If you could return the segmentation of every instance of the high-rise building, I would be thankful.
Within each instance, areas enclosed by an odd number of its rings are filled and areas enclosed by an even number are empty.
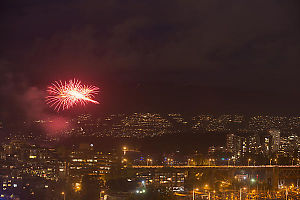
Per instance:
[[[208,156],[211,157],[213,156],[216,151],[216,147],[214,146],[210,146],[208,149]]]
[[[232,154],[233,156],[238,157],[240,156],[239,152],[241,148],[241,137],[238,136],[233,134],[227,134],[226,144],[226,148],[228,152]]]
[[[233,153],[234,149],[234,141],[235,135],[233,134],[227,134],[226,143],[226,147],[228,152]]]
[[[244,156],[247,152],[248,154],[248,145],[249,147],[247,140],[247,138],[245,137],[241,137],[241,146],[240,153],[238,153],[242,156]]]
[[[265,155],[269,155],[270,151],[270,137],[269,136],[265,136],[263,137],[262,148],[262,153]]]
[[[77,151],[72,151],[70,155],[70,160],[68,164],[68,175],[75,180],[80,180],[83,175],[88,175],[99,176],[99,177],[103,176],[108,173],[111,167],[112,160],[112,156],[110,153],[108,154],[91,150],[86,150],[82,151],[81,150]]]
[[[258,134],[256,134],[254,135],[249,137],[249,139],[248,144],[249,142],[248,148],[248,152],[252,154],[258,154],[262,151],[261,150],[260,138]]]
[[[287,157],[289,153],[288,146],[289,148],[289,144],[288,139],[287,137],[281,137],[280,139],[280,143],[278,151],[278,154],[281,156]]]
[[[280,143],[280,131],[275,129],[271,129],[270,131],[269,129],[269,133],[271,137],[271,143],[270,148],[271,146],[271,152],[273,153],[277,153],[279,149]]]

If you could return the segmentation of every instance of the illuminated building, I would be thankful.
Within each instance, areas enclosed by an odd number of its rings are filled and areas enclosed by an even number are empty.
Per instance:
[[[146,137],[152,137],[162,135],[168,132],[171,125],[169,121],[168,121],[159,114],[153,113],[135,113],[122,119],[119,123],[120,124],[114,124],[112,130],[112,135],[118,137],[137,137],[141,138]]]
[[[145,182],[146,186],[152,184],[158,186],[162,186],[172,191],[177,192],[184,191],[184,187],[186,178],[188,177],[188,173],[186,172],[174,172],[168,171],[164,172],[158,171],[146,171],[142,172],[137,172],[136,174],[136,178],[140,180]]]
[[[233,134],[227,134],[226,143],[226,147],[227,151],[233,155],[233,156],[238,157],[239,157],[240,154],[239,151],[241,147],[241,137],[238,136]]]
[[[271,143],[270,148],[271,146],[271,151],[272,153],[276,153],[279,149],[280,141],[280,131],[275,129],[271,129],[270,131],[269,129],[269,133],[271,137]]]
[[[278,152],[278,155],[286,157],[288,156],[290,152],[288,150],[289,145],[288,138],[286,137],[282,137],[281,136],[280,141]]]
[[[208,148],[208,156],[211,157],[215,154],[216,150],[216,147],[214,146],[212,146]]]
[[[68,163],[67,172],[69,176],[70,177],[80,181],[82,177],[82,176],[86,175],[103,176],[106,174],[108,174],[111,167],[111,154],[104,154],[106,153],[91,151],[93,150],[82,151],[78,150],[80,151],[75,151],[71,152],[70,156],[70,160]]]
[[[256,135],[249,136],[248,139],[248,144],[249,142],[248,149],[249,147],[248,152],[252,154],[257,154],[261,153],[261,149],[260,138],[258,134],[254,134]]]
[[[270,151],[270,137],[268,136],[264,136],[266,137],[263,137],[262,149],[262,153],[265,155],[269,155]]]

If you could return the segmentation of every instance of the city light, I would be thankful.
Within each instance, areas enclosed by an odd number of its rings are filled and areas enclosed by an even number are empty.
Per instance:
[[[286,153],[290,149],[297,153],[300,142],[298,136],[280,136],[278,131],[273,131],[272,134],[267,133],[260,138],[251,134],[247,135],[227,134],[222,146],[211,146],[206,154],[195,151],[183,154],[178,149],[172,152],[161,154],[150,152],[142,152],[144,147],[130,142],[130,147],[126,145],[121,146],[120,151],[108,152],[100,152],[93,148],[97,146],[97,141],[89,141],[78,146],[66,147],[67,152],[50,145],[46,147],[34,142],[28,143],[24,140],[15,138],[4,141],[0,149],[0,158],[3,163],[8,163],[3,171],[15,170],[24,173],[24,177],[13,174],[5,176],[1,185],[3,191],[9,191],[15,189],[22,189],[35,196],[39,195],[39,190],[29,190],[36,187],[34,182],[23,183],[23,178],[29,176],[43,180],[40,184],[45,191],[51,191],[56,190],[61,198],[69,198],[73,195],[79,197],[82,193],[82,185],[83,177],[89,177],[100,183],[100,190],[106,188],[105,184],[110,178],[109,174],[119,166],[123,176],[127,178],[124,184],[132,184],[138,181],[138,185],[133,191],[137,196],[146,193],[148,187],[154,185],[163,189],[168,188],[169,192],[184,197],[198,199],[202,197],[214,199],[229,199],[250,198],[263,199],[287,196],[291,198],[297,199],[299,195],[299,180],[297,183],[297,174],[299,174],[299,158]],[[102,122],[96,123],[90,116],[85,114],[69,121],[78,126],[78,130],[84,132],[89,130],[92,126],[100,127]],[[110,123],[117,130],[122,127],[119,123],[127,122],[128,116],[133,120],[147,119],[150,115],[134,114],[137,119],[133,119],[131,115],[121,115],[116,125],[113,121],[114,116],[104,117],[105,128]],[[65,186],[74,190],[69,193],[60,191],[59,182],[65,177],[72,181]],[[191,188],[186,187],[188,180],[194,180]],[[143,122],[147,127],[151,127],[153,122]],[[264,192],[265,185],[269,185],[269,192]],[[280,181],[280,185],[274,183],[277,176]],[[103,200],[105,195],[100,192],[99,197]],[[140,130],[142,126],[135,124],[133,130],[137,125]],[[255,154],[257,148],[260,154]],[[208,184],[210,180],[216,181]],[[43,121],[39,119],[39,125]],[[85,137],[85,133],[79,137]],[[144,136],[138,140],[144,140]],[[280,142],[275,144],[271,141]],[[51,144],[50,140],[46,141]]]
[[[204,187],[205,190],[208,190],[209,189],[209,185],[207,183]]]
[[[123,149],[123,155],[126,155],[127,150],[128,150],[126,146],[124,146]]]
[[[146,193],[146,190],[144,189],[140,190],[136,190],[136,193],[141,194]]]
[[[120,0],[1,0],[0,73],[0,200],[300,200],[300,0],[250,0],[246,1],[206,0],[132,1]]]
[[[79,192],[81,189],[81,184],[79,183],[75,183],[75,184],[74,188],[75,192]]]

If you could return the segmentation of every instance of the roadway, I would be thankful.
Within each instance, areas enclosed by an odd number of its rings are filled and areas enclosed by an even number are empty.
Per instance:
[[[155,166],[139,166],[135,165],[137,166],[132,166],[132,168],[140,169],[143,168],[153,169],[166,168],[173,168],[177,169],[188,168],[194,169],[192,168],[210,168],[227,169],[258,169],[275,168],[286,168],[295,169],[300,168],[300,165],[265,165],[251,166],[253,165],[247,166],[235,166],[231,165],[217,166],[180,166],[161,166],[163,165]]]

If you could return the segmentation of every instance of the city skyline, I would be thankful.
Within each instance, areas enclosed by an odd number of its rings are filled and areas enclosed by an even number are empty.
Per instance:
[[[223,146],[224,150],[228,151],[228,145],[224,143],[228,135],[232,134],[234,138],[239,138],[239,147],[234,143],[235,148],[241,148],[241,139],[245,140],[245,148],[244,152],[248,152],[249,147],[255,149],[256,155],[265,152],[265,148],[272,148],[267,146],[272,144],[265,143],[267,138],[270,143],[270,131],[280,132],[277,142],[277,153],[280,144],[286,147],[280,147],[285,152],[284,148],[289,147],[288,142],[290,137],[296,137],[296,143],[299,134],[300,122],[300,117],[292,116],[236,115],[225,114],[219,115],[206,114],[196,115],[188,115],[177,113],[159,114],[161,113],[140,113],[120,114],[108,114],[99,116],[88,114],[80,115],[74,118],[45,119],[23,122],[18,125],[15,123],[10,125],[5,122],[1,123],[1,131],[4,137],[34,139],[41,144],[48,140],[52,145],[65,143],[68,147],[81,141],[94,141],[95,144],[104,146],[100,150],[116,148],[123,143],[132,144],[142,151],[158,153],[160,148],[163,152],[169,152],[179,150],[183,153],[190,153],[196,151],[206,155],[210,146]],[[168,147],[162,146],[165,143],[169,143]],[[250,147],[252,143],[257,143],[256,146]],[[156,146],[152,143],[156,141]],[[233,153],[237,153],[236,149]]]
[[[0,6],[0,200],[260,200],[300,200],[300,91],[299,86],[300,62],[300,0],[253,0],[249,1],[223,0],[155,0],[147,1],[137,0],[1,0]]]
[[[196,1],[189,2],[153,1],[148,6],[144,3],[115,1],[110,3],[90,0],[84,2],[79,0],[66,3],[46,0],[42,3],[11,2],[7,1],[2,2],[2,19],[0,69],[1,74],[0,101],[1,105],[0,118],[11,118],[11,110],[27,116],[32,109],[43,114],[49,111],[43,104],[46,87],[55,80],[66,80],[77,78],[89,84],[99,85],[100,89],[99,99],[103,104],[86,108],[100,112],[157,112],[161,111],[170,112],[185,111],[190,112],[196,109],[199,112],[241,112],[298,114],[300,95],[298,87],[299,43],[299,19],[297,9],[300,3],[296,1],[281,2],[273,1],[232,2],[227,4],[217,1],[212,2]],[[156,11],[157,15],[149,11],[150,7]],[[252,9],[257,10],[254,16]],[[179,12],[182,8],[187,12]]]
[[[275,153],[281,151],[277,146],[277,135],[281,134],[272,129],[269,133],[271,137],[269,149],[272,154],[264,154],[266,160],[262,161],[259,157],[249,154],[236,157],[234,143],[234,134],[227,135],[226,147],[210,148],[207,155],[196,153],[178,156],[178,151],[158,156],[140,151],[131,146],[122,145],[109,152],[98,151],[95,144],[82,142],[71,147],[64,146],[42,147],[32,142],[28,143],[22,139],[10,138],[3,143],[0,149],[0,161],[10,165],[2,165],[1,169],[6,175],[0,175],[1,186],[0,187],[1,197],[11,199],[6,193],[13,193],[12,197],[24,199],[48,198],[52,189],[51,199],[69,198],[74,199],[81,198],[85,199],[94,198],[105,197],[124,198],[124,194],[130,198],[130,194],[153,195],[152,187],[165,188],[169,195],[168,200],[172,195],[189,198],[204,197],[210,193],[219,198],[241,198],[245,199],[258,198],[290,198],[295,199],[299,198],[299,178],[300,160],[299,155],[284,160]],[[249,136],[249,147],[246,151],[256,150],[257,145]],[[244,141],[240,151],[244,153]],[[115,181],[122,182],[122,187]],[[122,195],[115,193],[122,191]]]

